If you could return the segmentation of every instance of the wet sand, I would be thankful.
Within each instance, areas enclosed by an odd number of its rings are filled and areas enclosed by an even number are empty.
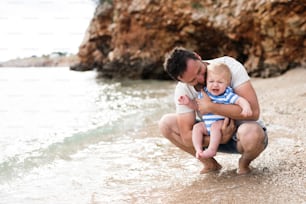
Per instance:
[[[189,183],[173,187],[174,189],[168,191],[167,199],[163,199],[163,203],[232,203],[276,203],[280,204],[287,203],[306,203],[306,154],[305,150],[306,136],[306,68],[298,68],[288,72],[281,76],[267,79],[251,79],[257,93],[261,107],[261,114],[268,128],[269,140],[269,144],[267,148],[251,165],[253,169],[252,173],[243,176],[239,176],[235,173],[237,166],[239,155],[231,155],[219,153],[216,158],[223,165],[223,169],[217,173],[212,173],[204,175],[199,175]],[[185,171],[185,175],[197,173],[195,169],[179,169],[178,167],[177,171]],[[186,156],[179,150],[175,149],[173,153],[183,158],[177,162],[183,161]],[[202,167],[199,163],[197,171]]]

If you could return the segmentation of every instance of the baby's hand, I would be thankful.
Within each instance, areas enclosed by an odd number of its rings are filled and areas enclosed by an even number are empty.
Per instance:
[[[178,99],[178,103],[181,105],[186,105],[191,102],[190,101],[190,100],[188,96],[184,95],[180,96]]]
[[[242,110],[241,115],[245,117],[250,116],[253,114],[251,109],[250,108],[246,108]]]

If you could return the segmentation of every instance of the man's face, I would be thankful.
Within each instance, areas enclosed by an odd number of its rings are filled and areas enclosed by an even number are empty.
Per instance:
[[[178,77],[179,80],[192,86],[195,86],[199,84],[204,85],[205,83],[205,78],[206,68],[206,64],[205,64],[200,60],[188,59],[187,64],[187,68],[184,74],[180,77]]]

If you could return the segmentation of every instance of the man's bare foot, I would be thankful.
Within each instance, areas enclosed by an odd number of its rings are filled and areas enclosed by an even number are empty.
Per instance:
[[[223,167],[213,158],[209,159],[208,159],[204,161],[202,159],[202,162],[204,165],[203,169],[200,172],[200,174],[205,174],[211,172],[220,170]]]
[[[249,166],[249,165],[251,161],[247,159],[243,159],[242,156],[239,160],[239,166],[237,170],[237,174],[242,175],[243,175],[247,174],[251,172],[251,170]]]
[[[244,169],[238,168],[237,170],[237,174],[240,175],[245,175],[250,173],[251,171],[252,170],[248,167]]]

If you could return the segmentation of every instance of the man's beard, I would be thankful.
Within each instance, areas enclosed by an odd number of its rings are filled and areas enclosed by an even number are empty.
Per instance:
[[[203,90],[204,86],[206,86],[206,80],[207,74],[206,73],[208,72],[205,72],[204,77],[204,83],[199,83],[196,85],[194,87],[196,91],[200,91]]]
[[[194,87],[196,91],[200,91],[203,90],[204,86],[204,84],[198,84],[194,86]]]

